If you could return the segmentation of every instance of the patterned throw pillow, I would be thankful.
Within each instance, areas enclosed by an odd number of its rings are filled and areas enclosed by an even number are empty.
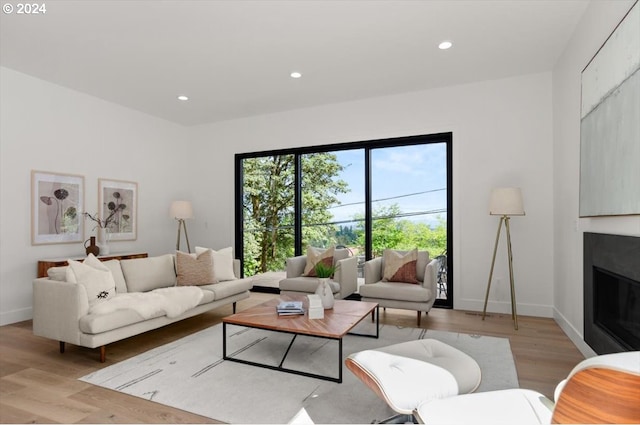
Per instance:
[[[177,275],[177,286],[191,286],[212,284],[218,282],[214,276],[213,261],[213,254],[210,250],[206,250],[199,255],[186,253],[178,251],[176,253]]]
[[[303,276],[312,277],[316,277],[315,267],[318,262],[321,262],[329,266],[333,266],[333,259],[334,255],[335,247],[332,246],[331,248],[327,249],[311,247],[307,247],[307,262],[304,271]]]
[[[66,270],[66,281],[84,286],[87,294],[89,305],[92,306],[97,303],[105,301],[114,297],[116,293],[116,284],[111,270],[106,266],[92,254],[89,254],[87,258],[82,262],[69,259],[68,262],[69,266]]]
[[[417,263],[418,253],[417,249],[412,250],[404,254],[394,250],[387,249],[383,253],[384,268],[383,277],[383,281],[398,282],[417,284],[419,283],[416,276],[417,270]]]

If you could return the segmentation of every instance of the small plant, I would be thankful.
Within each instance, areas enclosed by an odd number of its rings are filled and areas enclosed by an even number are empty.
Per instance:
[[[336,270],[336,267],[332,265],[328,265],[322,262],[318,262],[314,267],[316,275],[319,278],[331,278],[334,274]]]

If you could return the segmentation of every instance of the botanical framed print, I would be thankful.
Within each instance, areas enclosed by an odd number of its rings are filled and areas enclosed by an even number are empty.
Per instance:
[[[31,170],[31,233],[33,245],[63,243],[75,243],[84,241],[84,222],[82,214],[84,207],[84,176]]]
[[[110,241],[125,240],[133,240],[137,239],[137,197],[138,185],[134,182],[104,179],[98,179],[99,209],[99,213],[101,220],[105,223],[109,233],[108,237]]]

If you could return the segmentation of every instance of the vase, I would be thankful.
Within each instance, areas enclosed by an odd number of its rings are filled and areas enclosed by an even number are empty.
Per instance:
[[[317,295],[321,298],[322,305],[324,309],[332,309],[334,305],[334,298],[333,293],[331,287],[329,283],[330,278],[318,278],[319,283],[315,293]]]
[[[87,255],[92,254],[95,256],[98,256],[100,252],[100,248],[96,245],[96,238],[95,236],[91,236],[90,238],[86,240],[84,244],[86,253]],[[89,242],[89,244],[87,247],[87,242]]]
[[[100,254],[103,255],[108,255],[110,252],[110,250],[108,242],[108,232],[106,228],[100,228],[98,229],[97,238],[97,245],[99,249]]]

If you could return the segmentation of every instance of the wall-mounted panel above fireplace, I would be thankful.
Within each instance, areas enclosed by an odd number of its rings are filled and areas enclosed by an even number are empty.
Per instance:
[[[633,350],[640,350],[640,237],[591,233],[584,233],[584,341],[599,354]]]

